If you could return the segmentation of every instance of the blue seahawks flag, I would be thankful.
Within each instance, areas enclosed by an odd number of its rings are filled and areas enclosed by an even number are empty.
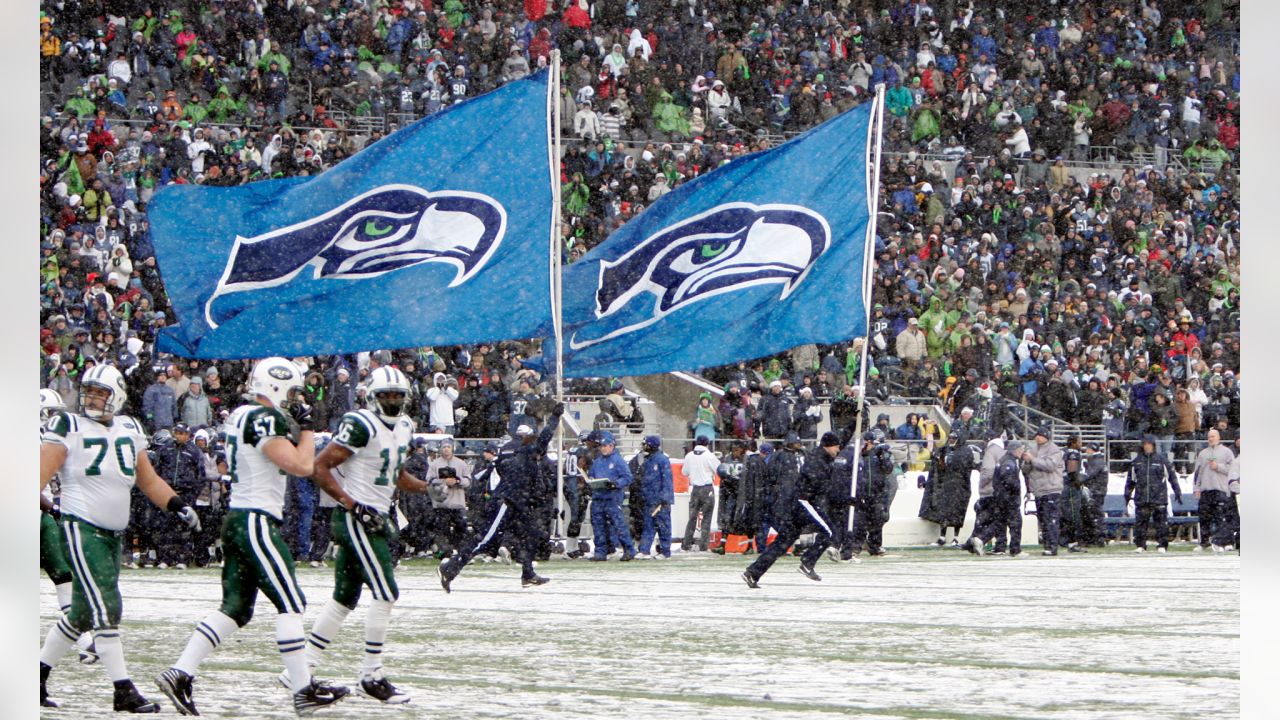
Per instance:
[[[873,102],[850,110],[780,146],[739,159],[673,190],[563,272],[565,376],[636,375],[721,365],[774,353],[802,344],[840,342],[866,332],[862,283],[870,206],[869,151]]]
[[[149,212],[159,266],[180,325],[163,331],[158,349],[192,358],[248,358],[339,353],[434,344],[458,344],[542,335],[551,325],[550,280],[553,168],[551,160],[549,75],[545,70],[411,124],[313,178],[275,180],[228,188],[170,185],[156,195]]]

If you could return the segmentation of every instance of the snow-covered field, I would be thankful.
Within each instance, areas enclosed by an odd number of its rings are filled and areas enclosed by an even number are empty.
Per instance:
[[[410,561],[397,570],[401,591],[386,655],[389,677],[414,697],[402,710],[353,696],[316,717],[547,718],[940,718],[1191,718],[1236,716],[1240,701],[1240,558],[1192,554],[1188,544],[1176,544],[1170,555],[1133,555],[1128,547],[1055,558],[976,558],[952,549],[909,549],[854,566],[819,562],[820,584],[798,574],[796,558],[783,558],[753,592],[738,577],[748,559],[702,554],[624,564],[553,561],[539,566],[554,582],[541,588],[521,589],[516,568],[492,564],[467,567],[448,596],[438,587],[434,562]],[[218,604],[217,570],[124,570],[126,653],[139,688],[174,711],[150,680],[180,654],[194,623]],[[287,693],[273,679],[282,667],[275,649],[273,609],[260,599],[257,618],[207,661],[194,687],[204,716],[248,718],[293,718]],[[63,704],[44,717],[86,717],[110,711],[110,686],[100,666],[82,667],[68,656],[50,677],[50,693]],[[352,614],[317,675],[348,684],[356,673],[362,648],[363,607]],[[309,598],[308,626],[332,587],[331,569],[299,568],[300,581]],[[41,577],[41,638],[58,612],[51,584]]]

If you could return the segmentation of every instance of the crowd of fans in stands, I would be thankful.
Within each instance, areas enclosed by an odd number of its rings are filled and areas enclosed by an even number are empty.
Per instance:
[[[318,173],[405,123],[535,71],[558,49],[563,61],[562,131],[570,139],[562,165],[565,255],[570,263],[660,196],[690,179],[871,98],[878,83],[886,85],[886,160],[882,167],[869,396],[947,394],[958,412],[954,388],[989,382],[999,394],[1069,421],[1105,425],[1111,437],[1200,438],[1209,427],[1239,428],[1239,15],[1217,3],[1102,0],[1022,3],[1016,13],[992,2],[896,0],[883,10],[865,3],[587,2],[462,3],[403,0],[189,0],[170,2],[41,2],[40,237],[42,381],[74,405],[78,377],[91,362],[115,362],[129,371],[135,413],[154,430],[186,417],[194,377],[211,407],[209,422],[237,402],[246,370],[243,362],[189,363],[153,354],[156,329],[174,321],[149,240],[146,206],[154,191],[168,182],[226,185]],[[416,382],[421,427],[490,433],[506,429],[521,393],[536,399],[546,374],[534,344],[402,350],[392,359]],[[859,381],[855,347],[811,347],[710,373],[763,400],[772,381],[786,376],[785,396],[847,399]],[[307,394],[333,417],[362,401],[358,387],[369,361],[355,357],[313,358]],[[747,437],[766,431],[750,400],[739,399],[719,429]],[[464,414],[433,419],[429,392],[442,378]],[[1100,157],[1108,161],[1081,173],[1079,162]]]

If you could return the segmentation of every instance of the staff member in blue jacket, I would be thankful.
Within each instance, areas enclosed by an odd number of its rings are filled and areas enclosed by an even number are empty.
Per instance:
[[[599,454],[590,467],[588,482],[592,488],[591,519],[594,537],[594,551],[591,560],[605,562],[607,549],[611,546],[621,546],[625,552],[621,561],[630,561],[636,556],[636,550],[621,508],[625,488],[631,484],[633,477],[627,464],[616,450],[616,440],[610,431],[600,431]]]
[[[654,555],[669,558],[671,554],[671,506],[674,501],[673,479],[670,458],[661,450],[661,438],[657,435],[648,435],[643,441],[640,488],[643,505],[643,525],[639,545],[638,558],[649,558],[656,530],[658,546]]]

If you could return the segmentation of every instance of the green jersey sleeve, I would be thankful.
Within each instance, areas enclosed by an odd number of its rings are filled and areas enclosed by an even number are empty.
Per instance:
[[[343,415],[338,428],[333,437],[333,441],[339,445],[351,450],[355,450],[367,446],[371,436],[371,432],[364,419],[358,413],[350,412]]]
[[[276,437],[290,438],[290,428],[287,418],[277,409],[263,406],[250,412],[249,416],[246,420],[244,433],[246,443],[260,450],[266,442]]]
[[[72,430],[72,421],[69,414],[65,411],[56,411],[47,420],[42,433],[42,442],[56,443],[71,449],[66,437]]]

